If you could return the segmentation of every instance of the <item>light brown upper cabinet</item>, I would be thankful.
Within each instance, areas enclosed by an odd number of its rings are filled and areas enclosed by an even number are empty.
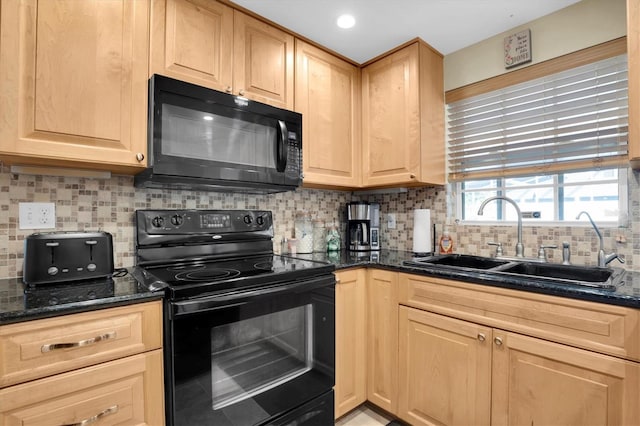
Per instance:
[[[363,186],[414,186],[430,184],[441,185],[445,183],[444,97],[443,56],[421,40],[417,40],[367,65],[362,69],[363,101]]]
[[[293,109],[294,63],[294,37],[286,32],[215,1],[195,0],[153,0],[152,17],[150,74],[157,73],[217,90],[224,91],[282,108]]]
[[[337,57],[300,40],[296,40],[295,106],[295,110],[303,114],[303,135],[304,147],[303,151],[304,179],[305,186],[320,187],[359,187],[361,178],[360,119],[361,80],[359,68]]]
[[[148,0],[117,0],[94,2],[71,0],[2,0],[0,50],[0,157],[7,163],[87,167],[134,174],[145,166],[148,62]]]
[[[640,80],[637,78],[628,78],[628,124],[629,128],[628,143],[629,157],[634,168],[640,168]],[[627,43],[628,65],[628,75],[637,77],[640,73],[640,0],[627,0]]]

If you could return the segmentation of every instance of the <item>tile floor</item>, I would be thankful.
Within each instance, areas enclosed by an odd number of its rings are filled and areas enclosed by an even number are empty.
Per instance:
[[[392,419],[386,417],[371,409],[365,405],[362,405],[339,419],[335,424],[335,426],[386,426]]]

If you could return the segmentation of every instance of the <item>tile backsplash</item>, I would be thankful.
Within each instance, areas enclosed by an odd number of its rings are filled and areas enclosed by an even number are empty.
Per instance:
[[[339,224],[342,218],[339,212],[351,196],[350,192],[302,189],[293,192],[265,195],[137,189],[133,185],[133,176],[115,176],[109,179],[99,179],[22,175],[11,174],[6,167],[0,171],[0,237],[7,243],[0,245],[0,278],[22,276],[24,238],[37,230],[20,230],[18,220],[19,202],[54,202],[56,206],[56,226],[54,230],[42,230],[42,232],[59,231],[82,231],[103,230],[112,234],[114,243],[114,262],[116,267],[130,266],[134,264],[134,212],[138,209],[264,209],[273,211],[275,227],[275,241],[280,241],[282,236],[290,236],[296,211],[302,210],[307,211],[326,222]]]
[[[383,219],[381,225],[381,244],[384,249],[412,250],[413,208],[429,208],[440,233],[447,218],[447,202],[444,187],[409,189],[405,192],[369,195],[339,191],[304,189],[279,194],[263,195],[138,189],[133,187],[133,178],[129,176],[115,176],[109,179],[20,175],[11,174],[4,166],[0,171],[0,238],[7,243],[0,245],[0,277],[22,276],[23,239],[35,230],[19,230],[18,215],[18,202],[54,202],[56,206],[56,231],[103,230],[113,234],[116,267],[134,265],[134,212],[138,209],[161,208],[226,209],[264,209],[273,211],[275,226],[275,242],[280,241],[282,236],[290,236],[296,211],[306,211],[328,223],[339,223],[344,236],[344,204],[355,199],[380,202]],[[539,244],[556,244],[560,247],[563,240],[571,243],[571,261],[576,264],[594,264],[598,243],[592,228],[587,224],[579,227],[551,227],[524,225],[523,234],[526,256],[535,256]],[[640,264],[640,197],[638,172],[629,173],[629,193],[630,225],[626,228],[602,228],[606,251],[615,250],[626,258],[628,270]],[[456,251],[490,256],[493,251],[486,243],[492,240],[502,241],[506,254],[512,254],[516,239],[516,226],[486,226],[453,224],[449,228],[454,239]],[[396,229],[387,229],[386,213],[396,213]],[[549,250],[550,261],[557,262],[561,261],[561,249]],[[615,242],[617,237],[625,242]]]

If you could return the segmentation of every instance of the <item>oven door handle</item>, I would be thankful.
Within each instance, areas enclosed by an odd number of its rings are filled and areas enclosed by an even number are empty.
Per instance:
[[[306,280],[280,285],[274,285],[261,287],[217,295],[182,301],[172,302],[172,312],[174,317],[201,312],[240,306],[248,303],[252,303],[259,299],[266,297],[274,297],[288,293],[294,293],[309,292],[319,288],[328,286],[335,285],[335,276],[332,274]]]

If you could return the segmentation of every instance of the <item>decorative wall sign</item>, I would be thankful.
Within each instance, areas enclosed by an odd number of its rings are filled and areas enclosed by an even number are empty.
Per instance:
[[[530,29],[527,29],[504,38],[504,52],[505,68],[507,69],[526,63],[531,62],[531,33]]]

